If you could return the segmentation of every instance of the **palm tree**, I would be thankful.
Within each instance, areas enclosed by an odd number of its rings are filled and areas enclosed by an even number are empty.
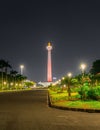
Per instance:
[[[17,74],[16,77],[16,81],[19,82],[17,83],[22,85],[24,80],[28,78],[27,77],[20,74]]]
[[[5,80],[7,83],[7,70],[8,68],[12,68],[8,61],[3,60],[5,59],[0,59],[0,65],[1,75],[1,79],[2,86],[3,88],[4,75],[5,72]]]
[[[5,65],[5,60],[1,59],[0,60],[0,64],[1,76],[1,82],[3,88],[3,72]]]
[[[11,70],[10,73],[11,78],[10,81],[11,79],[14,83],[14,87],[16,83],[16,75],[19,73],[17,71],[13,70]]]
[[[8,68],[10,68],[11,70],[12,67],[9,63],[8,61],[5,61],[4,67],[5,71],[5,81],[7,82],[8,79],[7,78]]]
[[[26,79],[27,79],[27,77],[20,74],[17,74],[16,77],[18,82],[20,82]]]

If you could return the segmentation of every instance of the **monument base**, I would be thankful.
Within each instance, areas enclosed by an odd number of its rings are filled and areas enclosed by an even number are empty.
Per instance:
[[[38,82],[38,84],[44,86],[42,87],[47,87],[54,82]]]

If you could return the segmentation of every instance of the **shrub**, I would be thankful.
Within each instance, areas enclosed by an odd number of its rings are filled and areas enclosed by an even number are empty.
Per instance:
[[[80,94],[81,98],[81,99],[86,100],[88,96],[89,87],[84,84],[85,85],[81,86],[78,92]]]
[[[58,93],[62,91],[62,88],[58,85],[53,85],[55,86],[51,85],[49,87],[50,90],[58,92]]]
[[[91,88],[88,92],[88,97],[91,99],[95,100],[99,100],[100,98],[100,86],[96,86],[98,87]]]
[[[80,99],[82,97],[78,94],[76,95],[75,96],[76,99]]]
[[[71,92],[77,92],[81,89],[78,87],[72,87],[71,90]]]

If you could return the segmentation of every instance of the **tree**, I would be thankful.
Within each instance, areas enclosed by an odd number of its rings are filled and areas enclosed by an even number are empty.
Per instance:
[[[3,86],[4,78],[5,76],[5,80],[7,83],[7,70],[8,68],[12,68],[8,61],[3,60],[5,59],[0,59],[0,64],[1,76],[2,88]],[[4,74],[5,74],[5,75],[4,76]]]
[[[20,74],[17,74],[16,77],[16,81],[19,85],[20,83],[19,88],[22,88],[24,85],[24,80],[28,79],[27,78],[27,77]],[[21,85],[21,86],[20,87],[20,85]]]
[[[11,70],[10,73],[10,78],[11,76],[10,81],[14,82],[14,87],[16,83],[16,75],[19,73],[17,71],[13,70]]]
[[[64,76],[66,77],[63,77],[61,81],[61,85],[65,85],[64,84],[68,85],[68,77]]]
[[[28,86],[28,88],[33,86],[35,83],[36,82],[30,81],[25,81],[24,83],[27,88]]]
[[[12,69],[11,68],[13,67],[9,64],[9,61],[5,61],[4,63],[5,75],[5,81],[7,82],[8,79],[7,78],[8,68]]]
[[[92,68],[90,70],[90,77],[92,85],[92,86],[96,86],[99,85],[100,81],[100,60],[99,59],[95,61],[94,61],[92,65]]]
[[[70,86],[73,84],[71,82],[72,78],[67,76],[65,77],[61,80],[61,85],[65,85],[63,84],[67,85],[68,98],[69,97],[70,99],[71,94],[71,90]]]
[[[3,85],[3,72],[4,64],[4,60],[1,59],[0,61],[0,65],[1,77],[1,89]]]
[[[96,60],[95,62],[94,60],[91,70],[90,68],[90,73],[94,75],[98,74],[99,72],[100,74],[100,60]]]

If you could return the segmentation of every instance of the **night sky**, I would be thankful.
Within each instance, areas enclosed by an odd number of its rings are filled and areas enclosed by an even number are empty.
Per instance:
[[[7,1],[9,0],[0,2],[0,59],[4,59],[9,61],[12,65],[15,70],[19,71],[20,64],[24,64],[25,68],[24,73],[30,80],[39,81],[46,81],[46,73],[47,53],[46,46],[48,42],[51,42],[53,46],[52,54],[53,76],[58,79],[65,75],[69,72],[71,72],[75,75],[80,73],[79,65],[82,61],[87,64],[87,71],[89,70],[92,64],[96,59],[100,59],[100,4],[99,0],[64,0],[60,1],[56,0],[42,1],[44,0],[20,1]]]

